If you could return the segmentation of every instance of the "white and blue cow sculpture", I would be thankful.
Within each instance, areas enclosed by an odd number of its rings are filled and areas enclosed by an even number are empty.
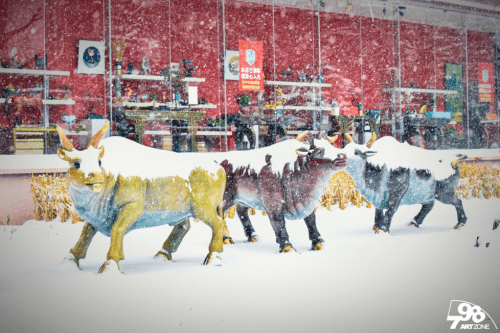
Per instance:
[[[79,260],[85,258],[87,250],[94,236],[98,231],[111,238],[111,245],[107,255],[107,259],[101,267],[99,273],[109,270],[120,270],[118,262],[124,259],[123,240],[126,233],[134,229],[152,227],[167,224],[174,226],[193,217],[206,223],[212,230],[212,237],[204,264],[218,262],[223,248],[223,232],[227,231],[225,223],[218,213],[218,206],[222,203],[226,180],[225,171],[220,165],[207,159],[193,159],[191,156],[149,148],[120,137],[112,137],[101,140],[109,126],[109,121],[91,140],[87,149],[80,151],[76,150],[66,137],[63,129],[57,127],[63,149],[58,149],[58,157],[70,163],[67,177],[69,193],[78,214],[86,221],[79,240],[65,260],[73,262],[79,267]],[[178,245],[170,237],[156,256],[169,260]]]
[[[348,157],[348,165],[345,171],[352,177],[359,191],[375,208],[375,218],[374,229],[376,233],[380,231],[389,232],[393,216],[400,205],[423,204],[420,212],[411,220],[410,225],[419,227],[427,215],[432,209],[436,200],[454,206],[457,212],[458,222],[454,228],[458,229],[466,224],[467,219],[461,201],[456,195],[456,189],[460,178],[458,162],[468,156],[458,154],[450,158],[439,156],[439,152],[426,150],[399,142],[391,136],[383,137],[375,141],[375,136],[365,145],[378,154],[371,156],[361,151],[367,151],[365,146],[354,144],[351,136],[346,135],[351,142],[344,149]]]

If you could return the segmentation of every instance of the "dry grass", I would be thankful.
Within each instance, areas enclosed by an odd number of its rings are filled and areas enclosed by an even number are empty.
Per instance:
[[[459,164],[460,168],[460,181],[458,185],[456,194],[460,198],[466,199],[473,198],[483,198],[488,199],[492,197],[500,198],[500,186],[499,182],[500,170],[487,164],[479,163],[468,164],[463,162]]]
[[[355,186],[354,180],[344,171],[339,171],[333,175],[324,191],[322,196],[320,199],[320,204],[330,210],[332,205],[338,204],[340,209],[344,210],[351,203],[359,208],[364,204],[367,208],[371,208],[371,203],[368,202],[364,196],[362,196]]]
[[[42,175],[35,177],[33,175],[29,181],[31,188],[30,192],[35,206],[35,219],[40,220],[53,221],[58,215],[63,223],[70,219],[72,220],[72,223],[76,223],[84,220],[80,218],[76,212],[68,192],[67,181],[58,175],[54,175],[50,176],[46,175]]]

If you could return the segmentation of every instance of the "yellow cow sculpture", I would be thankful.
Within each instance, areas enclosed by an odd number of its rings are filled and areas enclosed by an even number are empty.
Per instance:
[[[123,240],[126,233],[134,229],[151,227],[167,224],[175,227],[171,235],[179,235],[187,233],[188,229],[183,222],[192,217],[206,223],[212,230],[212,237],[204,264],[220,262],[220,254],[223,250],[223,231],[227,231],[224,220],[217,214],[218,206],[222,202],[226,179],[225,171],[221,166],[207,159],[199,160],[187,155],[159,150],[143,146],[122,137],[112,137],[101,140],[109,126],[109,121],[91,140],[86,150],[80,151],[75,149],[66,137],[63,129],[57,127],[63,149],[58,149],[58,157],[70,163],[67,175],[69,193],[77,212],[86,222],[79,240],[65,260],[76,263],[79,268],[79,260],[85,258],[88,247],[97,231],[112,238],[106,260],[98,272],[100,273],[110,270],[120,270],[118,262],[124,259]],[[156,255],[168,261],[179,245],[170,237]]]

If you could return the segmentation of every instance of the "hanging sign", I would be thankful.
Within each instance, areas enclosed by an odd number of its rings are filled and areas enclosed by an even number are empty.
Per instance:
[[[478,79],[479,85],[478,83],[479,93],[479,102],[492,102],[493,94],[493,63],[478,63],[479,78]]]
[[[264,82],[263,77],[263,49],[262,42],[256,41],[249,41],[239,40],[239,90],[250,90],[263,91]]]

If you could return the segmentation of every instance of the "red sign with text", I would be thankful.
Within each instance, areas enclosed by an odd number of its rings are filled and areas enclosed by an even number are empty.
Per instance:
[[[264,86],[263,73],[263,47],[262,42],[256,41],[249,41],[239,40],[239,90],[252,90],[263,91]]]
[[[478,82],[479,94],[479,102],[492,102],[493,98],[493,63],[478,63],[478,69],[479,75]]]

